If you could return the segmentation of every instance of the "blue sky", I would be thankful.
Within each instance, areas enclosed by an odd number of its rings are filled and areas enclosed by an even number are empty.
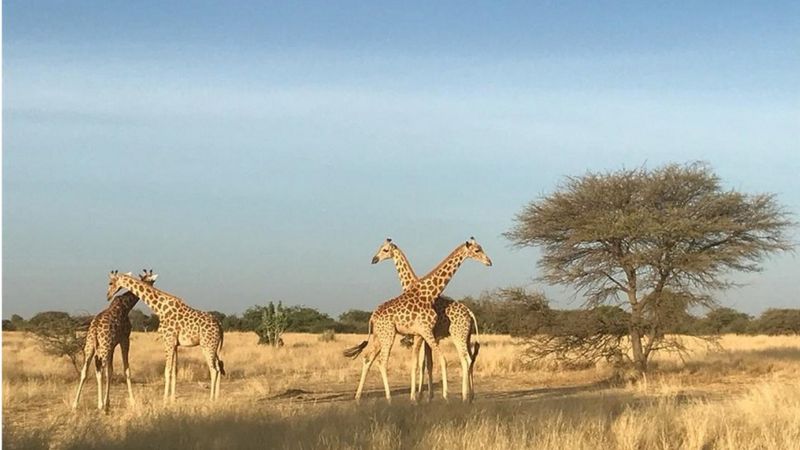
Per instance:
[[[310,2],[277,3],[195,2],[22,2],[3,2],[3,317],[51,309],[92,313],[103,307],[107,271],[156,268],[160,286],[199,308],[235,312],[268,300],[307,305],[335,314],[351,308],[369,309],[400,292],[392,264],[368,264],[381,241],[388,235],[404,248],[418,272],[425,273],[462,240],[474,234],[496,263],[491,269],[468,261],[447,289],[454,298],[512,284],[545,290],[558,306],[577,306],[571,291],[535,283],[537,253],[534,249],[512,250],[502,236],[524,203],[554,190],[563,177],[593,171],[698,160],[709,162],[729,187],[753,193],[774,192],[789,211],[800,212],[800,168],[800,5],[790,2],[669,3],[637,2],[487,2],[464,7],[456,3]],[[797,256],[779,255],[765,263],[763,273],[736,277],[747,286],[718,295],[722,302],[754,314],[768,307],[797,306]]]

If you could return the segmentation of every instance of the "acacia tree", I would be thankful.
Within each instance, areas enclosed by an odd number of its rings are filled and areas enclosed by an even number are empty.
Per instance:
[[[586,298],[585,306],[593,307],[608,303],[624,305],[630,316],[628,327],[633,362],[638,371],[645,372],[650,354],[664,343],[665,310],[674,309],[676,301],[684,311],[695,305],[713,306],[710,292],[734,286],[725,276],[729,271],[753,272],[760,270],[759,263],[772,252],[789,250],[793,247],[786,234],[793,222],[771,193],[751,195],[723,189],[718,178],[706,164],[694,163],[685,165],[672,164],[653,170],[637,169],[603,173],[590,173],[581,177],[568,177],[555,193],[529,203],[515,218],[515,224],[505,235],[516,247],[533,246],[541,247],[544,253],[538,263],[546,283],[575,286]]]
[[[76,373],[80,373],[79,364],[79,356],[83,351],[85,340],[85,327],[82,321],[78,321],[63,312],[50,311],[37,314],[31,320],[32,325],[29,329],[40,346],[44,353],[60,358],[66,356],[70,361]]]

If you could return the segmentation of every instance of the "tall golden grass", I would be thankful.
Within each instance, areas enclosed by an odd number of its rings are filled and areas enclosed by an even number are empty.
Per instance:
[[[395,344],[389,374],[395,398],[391,406],[384,402],[379,374],[375,368],[368,379],[367,399],[358,405],[352,399],[362,363],[341,357],[341,350],[360,341],[364,336],[337,335],[334,342],[321,342],[316,335],[287,334],[284,348],[257,346],[255,334],[228,333],[222,354],[229,376],[222,380],[220,403],[208,405],[208,372],[197,349],[180,349],[177,392],[179,401],[172,405],[162,405],[164,353],[155,333],[134,333],[131,348],[131,361],[137,401],[132,407],[127,406],[123,378],[118,376],[111,392],[111,413],[107,416],[95,410],[95,384],[90,377],[77,413],[69,409],[78,379],[69,362],[42,355],[32,339],[23,333],[3,333],[3,443],[6,448],[324,448],[567,448],[672,449],[745,448],[772,449],[795,448],[800,439],[800,337],[724,336],[721,341],[724,351],[718,351],[690,342],[693,351],[685,362],[668,354],[657,359],[657,372],[637,384],[615,385],[603,382],[612,374],[607,366],[577,371],[555,371],[546,364],[525,364],[522,343],[505,336],[484,336],[475,374],[477,399],[473,405],[461,405],[458,389],[459,372],[451,345],[444,343],[450,365],[451,399],[446,403],[438,394],[432,403],[413,404],[407,401],[411,352]]]

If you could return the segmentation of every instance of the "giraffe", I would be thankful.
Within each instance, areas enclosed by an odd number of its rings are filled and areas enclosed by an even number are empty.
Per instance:
[[[367,373],[375,359],[380,355],[379,366],[387,401],[392,402],[387,375],[387,365],[396,333],[419,335],[439,357],[442,365],[443,377],[446,377],[446,362],[433,333],[437,317],[433,304],[435,299],[440,295],[462,263],[469,257],[491,267],[491,261],[477,242],[472,238],[460,245],[422,280],[412,285],[410,289],[378,306],[371,316],[368,338],[360,344],[345,350],[344,356],[355,358],[370,344],[370,337],[375,334],[372,344],[364,356],[360,380],[355,396],[356,400],[360,400]]]
[[[130,341],[131,325],[128,315],[139,299],[130,291],[112,300],[110,305],[94,317],[89,325],[84,348],[84,362],[75,399],[72,405],[73,409],[77,409],[80,397],[87,375],[89,363],[94,361],[98,390],[98,409],[108,412],[109,406],[109,394],[111,379],[113,372],[113,355],[116,345],[120,346],[124,371],[126,378],[129,406],[134,404],[128,357]],[[139,277],[142,282],[153,285],[158,276],[151,271],[144,270]],[[104,371],[106,386],[104,392],[102,381]]]
[[[477,319],[465,304],[442,297],[438,297],[434,302],[434,308],[437,313],[438,317],[434,330],[434,337],[438,340],[449,336],[462,362],[462,368],[467,367],[468,371],[468,385],[462,387],[462,396],[471,400],[473,396],[472,374],[475,360],[479,349],[479,342],[474,343],[474,350],[470,351],[470,344],[473,327],[477,336]],[[403,291],[409,290],[418,279],[405,254],[391,239],[387,238],[378,250],[372,260],[373,265],[390,258],[394,260],[398,275]],[[412,401],[415,397],[417,365],[420,371],[419,388],[416,392],[421,392],[425,365],[420,364],[420,360],[427,363],[428,373],[428,398],[432,399],[432,363],[430,347],[425,343],[420,336],[415,335],[413,348],[414,362],[412,366],[411,383],[411,395]],[[443,395],[447,399],[447,380],[443,379]],[[462,380],[467,376],[462,373]],[[468,387],[468,392],[463,391]],[[419,358],[415,357],[419,353]]]
[[[177,346],[190,347],[200,345],[208,365],[210,376],[210,400],[216,400],[219,396],[219,376],[225,374],[223,361],[219,359],[219,352],[223,344],[223,333],[220,323],[209,313],[191,308],[179,298],[169,294],[130,276],[113,271],[110,276],[107,293],[107,298],[111,299],[120,289],[125,289],[137,296],[159,317],[159,332],[163,342],[165,351],[165,378],[164,401],[175,401],[175,389],[177,373]]]

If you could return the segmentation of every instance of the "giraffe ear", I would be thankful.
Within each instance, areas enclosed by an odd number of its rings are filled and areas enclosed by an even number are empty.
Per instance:
[[[123,275],[129,276],[132,276],[132,272],[128,272]]]
[[[158,278],[158,274],[152,274],[152,270],[151,273],[150,278],[153,282]]]

